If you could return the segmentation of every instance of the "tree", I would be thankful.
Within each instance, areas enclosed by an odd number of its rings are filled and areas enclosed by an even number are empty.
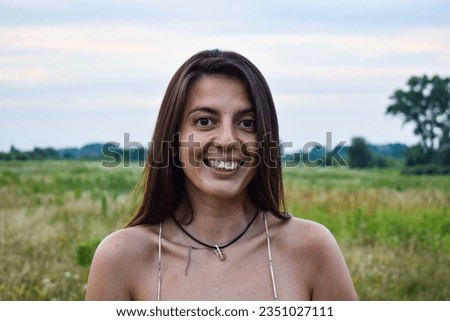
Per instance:
[[[414,76],[409,79],[407,83],[408,89],[405,91],[400,89],[396,90],[390,98],[393,102],[386,110],[386,114],[398,115],[402,116],[404,124],[409,123],[414,123],[414,134],[419,135],[420,139],[420,144],[423,149],[425,154],[431,154],[439,148],[443,148],[450,143],[450,78],[441,78],[437,75],[431,78],[425,75],[421,77]]]
[[[350,167],[360,168],[371,167],[373,158],[371,151],[370,153],[369,147],[364,138],[360,137],[352,138],[352,142],[350,148],[349,146],[348,151],[349,163]]]
[[[432,156],[430,152],[426,153],[420,144],[415,145],[408,148],[406,155],[405,164],[407,166],[409,166],[424,165],[430,163],[432,159]]]

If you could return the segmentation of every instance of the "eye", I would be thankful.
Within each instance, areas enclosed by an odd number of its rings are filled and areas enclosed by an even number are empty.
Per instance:
[[[250,129],[254,129],[255,127],[255,121],[251,119],[246,119],[241,122],[241,125],[245,128]]]
[[[200,118],[198,119],[197,119],[195,123],[200,126],[209,126],[213,125],[213,121],[211,119],[207,118]]]

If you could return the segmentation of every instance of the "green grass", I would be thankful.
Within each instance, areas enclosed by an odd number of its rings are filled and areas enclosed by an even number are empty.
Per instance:
[[[0,300],[83,300],[89,267],[77,263],[81,247],[102,238],[115,229],[122,226],[127,213],[131,213],[129,196],[140,176],[141,168],[128,168],[104,169],[94,162],[36,161],[37,162],[0,163],[0,270]]]
[[[339,242],[350,269],[354,283],[361,300],[450,300],[448,281],[450,274],[450,180],[443,176],[403,176],[394,170],[350,170],[346,168],[302,168],[289,168],[284,171],[287,204],[290,212],[297,216],[321,222],[331,230]],[[0,162],[0,271],[0,300],[83,300],[92,250],[104,236],[125,224],[132,214],[133,200],[130,196],[143,170],[137,167],[108,169],[102,168],[98,162],[55,161],[31,162]]]
[[[450,276],[450,180],[445,176],[403,176],[393,170],[351,170],[343,168],[300,168],[285,170],[288,209],[297,216],[317,221],[327,226],[333,233],[340,244],[361,300],[450,300],[450,288],[447,283]]]

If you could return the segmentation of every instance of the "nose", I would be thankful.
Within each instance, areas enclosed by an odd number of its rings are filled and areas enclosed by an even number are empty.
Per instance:
[[[217,131],[216,143],[224,150],[231,149],[236,147],[239,145],[239,141],[237,136],[237,132],[235,127],[233,123],[229,121],[224,121],[219,127]]]

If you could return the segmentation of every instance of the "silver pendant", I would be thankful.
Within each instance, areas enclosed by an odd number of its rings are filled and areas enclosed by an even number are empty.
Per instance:
[[[217,256],[221,261],[225,261],[225,255],[219,247],[218,245],[215,245],[214,251]]]

